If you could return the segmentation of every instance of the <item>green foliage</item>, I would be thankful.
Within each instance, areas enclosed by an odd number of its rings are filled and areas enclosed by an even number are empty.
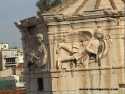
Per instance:
[[[55,6],[62,3],[64,1],[62,0],[39,0],[36,5],[37,5],[38,8],[41,13],[44,13],[42,12],[46,11]]]

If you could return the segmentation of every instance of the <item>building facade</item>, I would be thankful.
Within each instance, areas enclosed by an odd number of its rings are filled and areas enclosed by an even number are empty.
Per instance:
[[[19,48],[15,49],[13,48],[9,48],[9,45],[7,44],[0,44],[1,49],[0,50],[0,64],[1,68],[0,73],[0,75],[1,73],[0,78],[3,77],[7,78],[9,77],[13,77],[16,81],[16,86],[19,87],[24,87],[24,83],[23,76],[24,78],[23,73],[24,69],[23,64],[24,66],[23,54],[23,50]]]
[[[15,49],[9,48],[7,49],[3,49],[0,51],[1,57],[0,57],[2,61],[2,69],[13,68],[11,67],[16,67],[16,65],[25,63],[23,61],[23,50],[21,49]]]
[[[125,37],[125,14],[124,7],[125,1],[123,0],[76,0],[65,0],[60,6],[60,4],[50,9],[46,12],[38,16],[40,17],[33,17],[26,19],[20,21],[15,24],[19,28],[22,35],[22,39],[24,51],[25,69],[25,75],[27,91],[27,94],[125,94],[125,64],[124,60],[125,60],[124,56],[125,50],[124,51],[125,43],[124,39]]]
[[[10,46],[6,43],[0,43],[0,50],[4,49],[8,49],[9,47]]]

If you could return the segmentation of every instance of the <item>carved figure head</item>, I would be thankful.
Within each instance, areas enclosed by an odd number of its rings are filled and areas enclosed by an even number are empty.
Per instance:
[[[88,41],[92,38],[92,34],[90,32],[86,31],[80,31],[79,33],[80,37],[80,41]]]
[[[37,41],[37,42],[41,44],[42,41],[43,43],[43,34],[39,33],[36,35]]]
[[[105,39],[104,38],[104,34],[103,34],[99,32],[94,32],[94,37],[99,40]]]
[[[91,32],[87,31],[81,31],[79,32],[80,38],[79,36],[80,45],[85,47],[86,45],[87,47],[88,42],[91,40],[92,36]]]

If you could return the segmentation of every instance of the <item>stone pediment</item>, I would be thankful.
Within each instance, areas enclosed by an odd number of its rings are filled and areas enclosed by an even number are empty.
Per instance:
[[[125,0],[64,0],[62,4],[60,4],[55,7],[50,9],[48,12],[54,14],[62,14],[66,16],[71,16],[80,15],[87,11],[91,11],[100,10],[109,9],[115,11],[124,11]]]

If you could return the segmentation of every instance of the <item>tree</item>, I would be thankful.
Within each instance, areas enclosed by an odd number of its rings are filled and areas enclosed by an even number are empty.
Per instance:
[[[57,5],[62,3],[64,1],[62,0],[39,0],[36,5],[37,5],[38,8],[40,13],[42,13]]]

